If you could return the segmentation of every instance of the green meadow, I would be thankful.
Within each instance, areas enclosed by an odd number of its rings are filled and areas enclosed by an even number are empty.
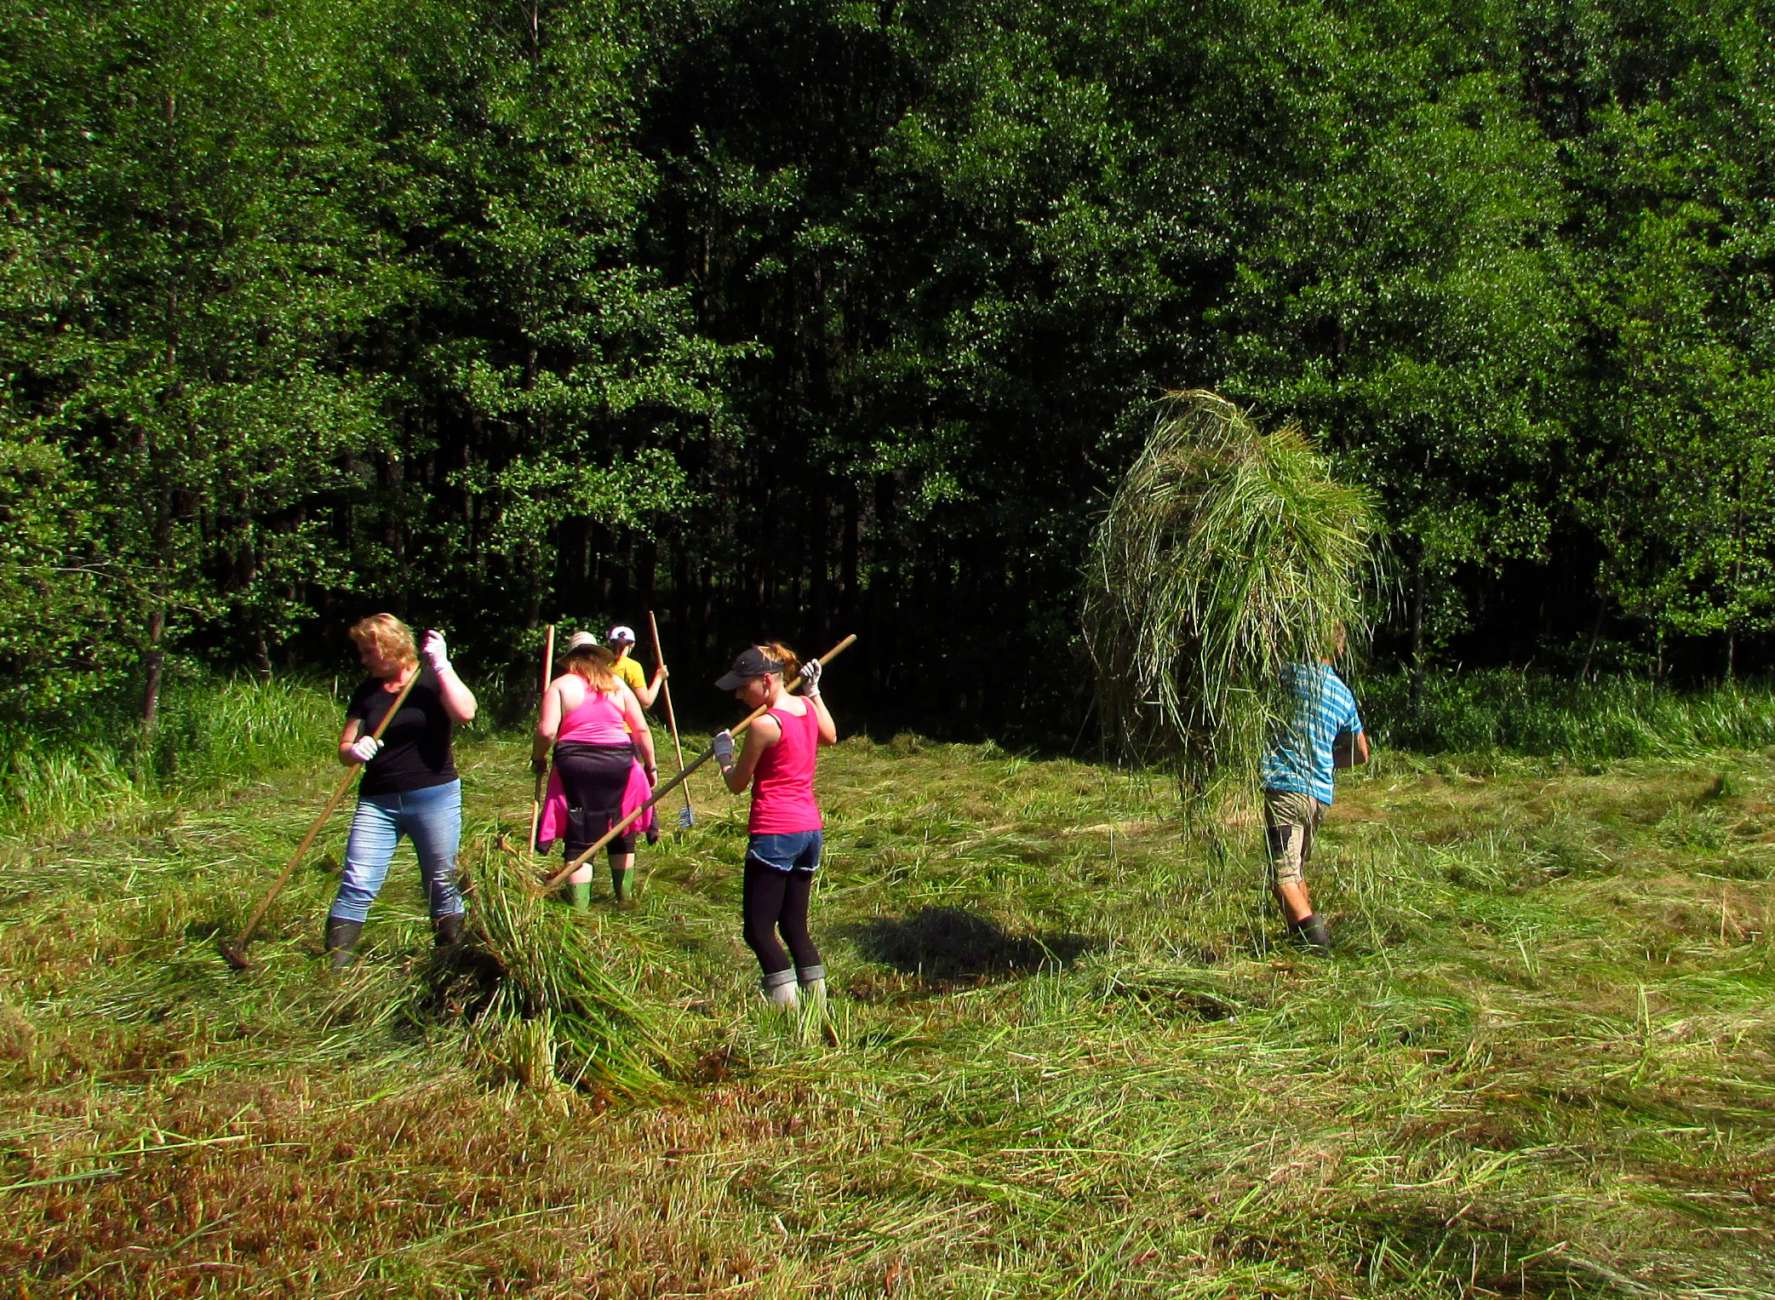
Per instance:
[[[352,971],[328,977],[319,942],[349,815],[340,812],[269,912],[244,973],[219,957],[339,779],[325,747],[265,738],[236,767],[71,793],[46,752],[11,771],[0,902],[0,1271],[19,1295],[1050,1296],[1769,1296],[1775,1288],[1775,767],[1766,697],[1704,700],[1653,721],[1647,700],[1620,696],[1613,730],[1555,723],[1565,702],[1541,700],[1543,742],[1495,730],[1529,703],[1493,710],[1440,686],[1419,715],[1463,720],[1464,749],[1379,747],[1375,763],[1344,779],[1309,879],[1340,947],[1323,961],[1289,947],[1264,891],[1257,827],[1236,824],[1218,845],[1184,838],[1164,779],[982,745],[848,738],[822,760],[829,847],[812,918],[832,976],[835,1044],[763,1007],[737,921],[745,807],[698,774],[688,831],[669,802],[636,906],[574,914],[528,898],[526,740],[472,735],[460,745],[468,816],[463,864],[480,920],[470,952],[435,956],[409,851],[403,847]],[[588,1045],[549,1007],[511,995],[480,951],[503,910],[528,908],[530,934],[570,932],[573,967],[628,1009],[630,1040]],[[329,716],[318,691],[299,709]]]

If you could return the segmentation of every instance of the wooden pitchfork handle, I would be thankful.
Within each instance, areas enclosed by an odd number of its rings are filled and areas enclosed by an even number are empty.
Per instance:
[[[249,918],[233,945],[237,950],[243,948],[272,904],[355,779],[359,776],[364,765],[360,764],[346,772],[323,809],[309,828],[298,847],[268,892]],[[379,740],[421,676],[424,668],[416,664],[412,675],[399,692],[385,715],[372,732],[371,737]]]
[[[611,840],[618,836],[712,756],[713,749],[706,751],[680,772],[673,780],[658,788],[648,801],[631,812],[576,858],[568,863],[542,886],[543,892],[552,892]],[[823,667],[851,646],[858,639],[851,633],[819,659]],[[768,705],[762,705],[729,730],[735,738],[767,711]],[[798,675],[786,685],[784,690],[791,690],[802,681]]]
[[[669,678],[662,678],[661,686],[666,715],[674,746],[679,773],[683,773],[685,767],[681,744],[671,701]],[[663,667],[664,661],[657,622],[653,610],[648,610],[648,617],[655,653],[656,664]],[[684,783],[683,788],[686,810],[694,816],[688,784]]]
[[[534,852],[542,802],[547,775],[545,758],[545,771],[536,774],[532,816],[530,826],[529,851]],[[547,628],[541,678],[541,692],[545,700],[550,685],[555,638],[555,625],[551,623]],[[539,712],[542,705],[539,700]]]

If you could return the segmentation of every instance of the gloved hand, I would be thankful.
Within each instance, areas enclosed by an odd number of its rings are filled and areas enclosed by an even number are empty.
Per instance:
[[[372,735],[363,735],[350,745],[348,750],[359,764],[366,764],[373,759],[384,746],[384,742]]]
[[[801,694],[807,698],[817,698],[820,694],[819,685],[823,667],[818,658],[810,658],[800,667],[801,685]]]
[[[544,776],[548,769],[548,758],[545,756],[533,756],[531,763],[531,769],[533,773],[538,776]]]
[[[711,747],[715,760],[720,767],[725,768],[734,761],[734,741],[730,731],[723,729],[712,738]]]
[[[426,629],[419,652],[435,676],[442,676],[451,669],[445,637],[441,632],[435,629]]]

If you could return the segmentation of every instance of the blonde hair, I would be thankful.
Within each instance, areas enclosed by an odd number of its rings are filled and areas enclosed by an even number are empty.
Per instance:
[[[615,656],[603,645],[594,643],[577,645],[569,649],[565,657],[565,665],[568,671],[580,676],[593,689],[601,693],[608,693],[616,689],[617,681],[613,671]]]
[[[368,616],[360,620],[349,629],[348,635],[359,648],[371,647],[382,657],[409,666],[417,664],[418,656],[412,629],[393,614],[384,612]]]
[[[783,642],[773,642],[761,643],[758,647],[766,657],[780,665],[780,674],[785,685],[795,676],[799,668],[801,661],[795,652]]]

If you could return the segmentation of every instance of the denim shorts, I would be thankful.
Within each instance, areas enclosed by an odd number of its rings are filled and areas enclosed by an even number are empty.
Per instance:
[[[780,872],[800,872],[811,875],[817,870],[821,860],[823,844],[823,832],[817,829],[803,832],[772,834],[753,834],[749,837],[746,860]]]

